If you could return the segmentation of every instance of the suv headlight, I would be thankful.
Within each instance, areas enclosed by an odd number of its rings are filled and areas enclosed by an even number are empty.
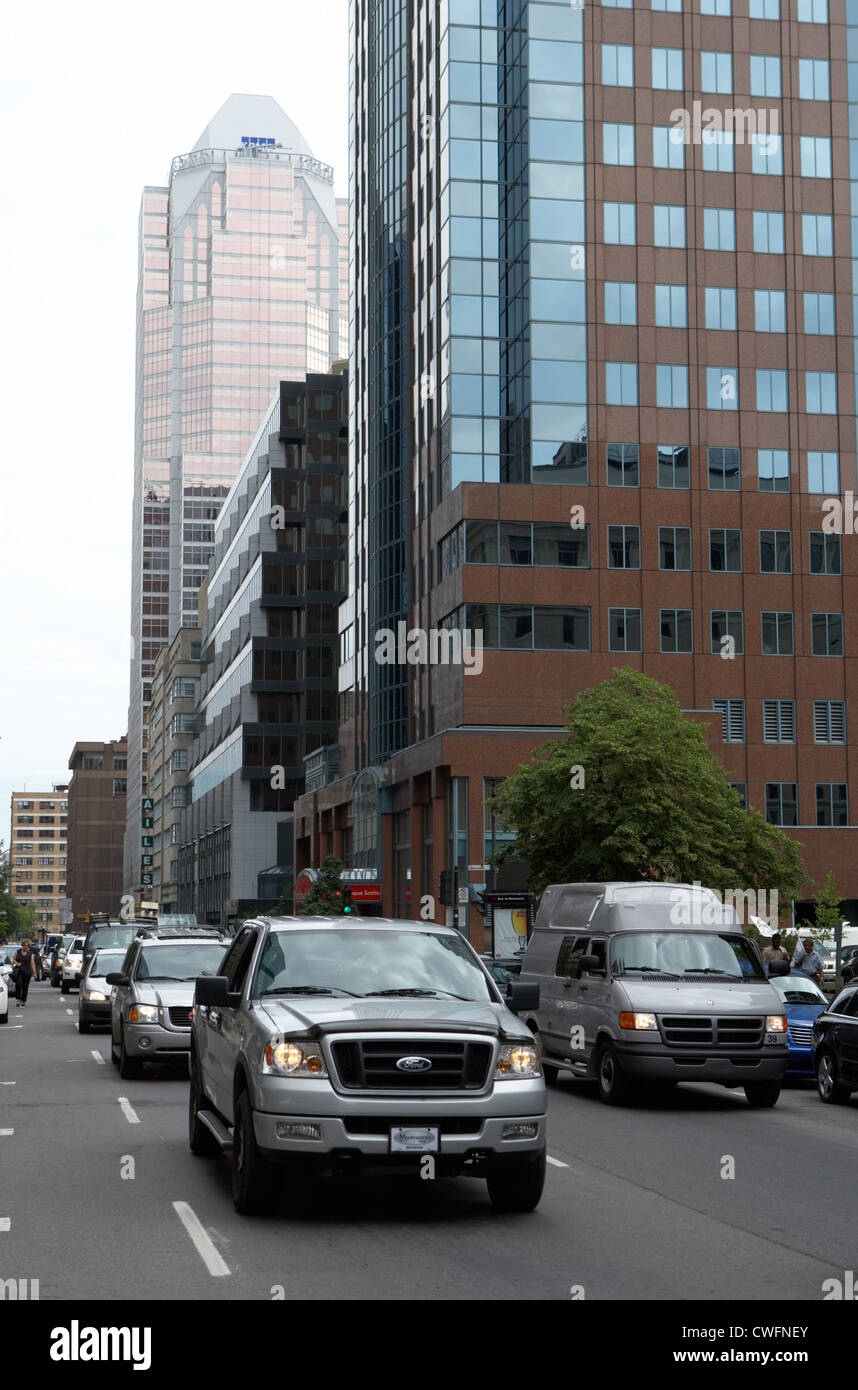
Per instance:
[[[539,1047],[531,1044],[517,1044],[502,1047],[494,1075],[495,1079],[523,1079],[541,1076]]]
[[[154,1023],[158,1021],[159,1013],[158,1007],[153,1005],[138,1004],[132,1006],[129,1012],[129,1022],[134,1023]]]
[[[264,1051],[263,1073],[284,1076],[326,1078],[328,1075],[323,1057],[318,1045],[314,1043],[299,1043],[287,1039],[273,1038],[266,1045]]]

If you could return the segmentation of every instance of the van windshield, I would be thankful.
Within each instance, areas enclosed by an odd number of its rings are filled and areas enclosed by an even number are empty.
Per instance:
[[[738,980],[748,978],[762,979],[766,978],[749,941],[738,935],[692,931],[649,932],[645,931],[618,936],[613,942],[612,965],[615,973],[646,978],[647,974],[667,975],[683,978],[692,976]]]

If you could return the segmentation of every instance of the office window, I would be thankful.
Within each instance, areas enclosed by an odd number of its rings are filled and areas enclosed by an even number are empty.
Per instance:
[[[785,291],[756,290],[754,294],[755,316],[755,332],[779,333],[786,331],[786,308]]]
[[[621,86],[632,87],[634,83],[633,45],[602,44],[602,84],[608,86]]]
[[[717,572],[741,572],[742,566],[741,530],[736,528],[710,528],[709,534],[710,550],[710,570]]]
[[[744,654],[744,639],[743,612],[736,610],[710,610],[711,653],[721,656],[722,652],[729,649],[737,656]],[[730,639],[731,645],[728,649],[726,639]]]
[[[830,178],[832,170],[831,165],[831,143],[829,137],[805,136],[800,136],[801,176],[811,178]]]
[[[614,244],[631,245],[635,244],[635,204],[609,202],[604,204],[604,240],[606,244]]]
[[[782,611],[762,611],[761,616],[761,648],[763,656],[794,656],[794,617],[792,612]]]
[[[729,16],[731,13],[731,0],[700,0],[700,13],[706,15]]]
[[[786,827],[798,825],[797,802],[797,783],[765,783],[766,805],[766,819],[769,823]]]
[[[767,134],[751,133],[749,142],[751,146],[751,169],[753,174],[768,175],[783,175],[783,146],[781,136],[771,132]]]
[[[788,373],[784,371],[765,369],[756,369],[756,409],[761,412],[786,412],[788,408]]]
[[[822,744],[846,744],[846,707],[844,701],[813,700],[814,742]]]
[[[678,13],[682,11],[682,0],[651,0],[651,10],[674,12]]]
[[[738,448],[716,446],[708,447],[708,485],[710,490],[741,490],[740,452]]]
[[[836,373],[809,371],[805,373],[805,385],[806,409],[808,414],[837,414],[837,386]]]
[[[680,654],[690,654],[693,650],[693,627],[691,610],[681,609],[660,609],[660,649],[663,653]]]
[[[589,527],[574,529],[562,523],[534,523],[533,564],[537,566],[558,566],[568,568],[589,568]]]
[[[640,483],[639,462],[639,448],[638,444],[608,443],[606,447],[607,486],[638,487]]]
[[[749,18],[778,20],[780,17],[780,0],[749,0]]]
[[[835,331],[835,298],[833,294],[823,293],[811,293],[805,292],[803,296],[804,304],[804,330],[805,334],[822,335],[833,335]]]
[[[635,162],[635,137],[634,126],[630,124],[608,123],[603,123],[603,162],[607,164],[632,166]]]
[[[750,54],[750,95],[757,97],[777,98],[781,97],[781,62],[779,57],[775,55],[760,55]]]
[[[799,95],[801,99],[825,101],[830,100],[830,74],[828,61],[823,59],[807,59],[799,58]]]
[[[796,17],[798,22],[828,24],[828,0],[796,0]]]
[[[684,206],[662,205],[653,205],[653,245],[683,249],[686,244],[686,210]]]
[[[642,633],[641,610],[632,608],[609,608],[609,650],[619,652],[642,652]]]
[[[745,743],[746,737],[745,700],[736,698],[713,698],[712,703],[713,710],[722,716],[723,726],[723,743]]]
[[[704,249],[735,251],[735,213],[733,209],[711,208],[703,208]]]
[[[688,367],[680,365],[657,364],[656,369],[657,406],[667,408],[688,408]]]
[[[849,825],[847,784],[838,784],[816,783],[816,826],[844,826]]]
[[[586,607],[576,607],[566,608],[536,605],[533,610],[533,645],[535,649],[590,651],[590,609]],[[503,631],[504,614],[508,605],[501,605],[501,626]]]
[[[607,529],[607,545],[608,567],[620,569],[640,569],[641,561],[640,527],[636,525],[609,525]]]
[[[812,654],[816,656],[843,657],[843,614],[834,612],[817,612],[811,614]]]
[[[675,48],[653,48],[651,53],[652,63],[652,85],[653,89],[670,90],[682,90],[684,86],[683,61],[683,50]]]
[[[839,535],[818,531],[811,531],[809,535],[810,543],[810,574],[840,575],[842,571],[841,539]]]
[[[808,474],[807,487],[808,492],[829,495],[837,494],[840,490],[839,471],[839,453],[835,451],[807,451],[807,470]]]
[[[780,212],[755,212],[753,214],[753,248],[756,253],[783,254],[784,250],[784,214]]]
[[[705,304],[705,325],[707,329],[735,330],[737,325],[736,292],[735,288],[706,286],[704,294]]]
[[[791,532],[787,530],[761,530],[759,534],[760,544],[760,573],[792,573]]]
[[[711,410],[738,411],[738,368],[732,367],[706,367],[707,408]]]
[[[638,402],[638,369],[636,363],[606,362],[605,367],[605,402],[610,405],[627,405],[636,406]]]
[[[659,568],[668,571],[691,571],[691,527],[659,527]]]
[[[702,149],[702,164],[704,171],[734,172],[734,131],[707,130],[701,131]]]
[[[612,324],[634,325],[637,321],[636,304],[637,285],[633,282],[606,282],[604,286],[605,304],[605,322]]]
[[[652,131],[653,139],[653,167],[658,168],[683,169],[685,165],[685,145],[675,126],[654,126]]]
[[[601,0],[601,4],[606,7],[623,8],[627,8],[631,9],[633,5],[633,0]]]
[[[803,254],[816,256],[829,257],[833,256],[833,219],[831,215],[821,214],[802,214],[802,246]]]
[[[688,446],[658,446],[658,484],[659,488],[678,489],[688,489],[690,485],[690,474],[689,451]]]
[[[791,700],[763,700],[763,723],[764,743],[796,743],[796,733],[795,702]]]
[[[703,50],[700,55],[701,69],[701,91],[707,93],[716,93],[731,94],[733,89],[732,66],[732,55],[728,52],[720,52]]]
[[[532,565],[532,528],[529,522],[510,522],[504,521],[499,524],[499,564],[504,565]]]
[[[743,809],[747,810],[748,805],[747,794],[747,782],[730,781],[728,784],[729,787],[736,791]]]
[[[758,490],[770,492],[790,492],[790,467],[789,450],[760,449],[757,451],[758,471]]]

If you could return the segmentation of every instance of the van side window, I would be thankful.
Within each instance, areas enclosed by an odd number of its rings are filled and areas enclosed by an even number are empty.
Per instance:
[[[586,953],[588,938],[584,936],[575,937],[567,936],[562,939],[554,975],[571,978],[577,978],[578,970],[577,960]]]
[[[591,940],[586,954],[598,957],[599,964],[596,968],[600,970],[606,970],[607,950],[606,940],[600,938]]]

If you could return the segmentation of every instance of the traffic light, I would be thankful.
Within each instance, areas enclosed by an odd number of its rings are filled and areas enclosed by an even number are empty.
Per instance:
[[[344,914],[354,914],[355,910],[352,900],[352,891],[350,887],[344,885],[342,892],[343,907],[342,908]]]
[[[455,903],[455,886],[454,877],[455,871],[451,869],[444,869],[440,874],[439,897],[440,904],[444,906],[453,906]]]

